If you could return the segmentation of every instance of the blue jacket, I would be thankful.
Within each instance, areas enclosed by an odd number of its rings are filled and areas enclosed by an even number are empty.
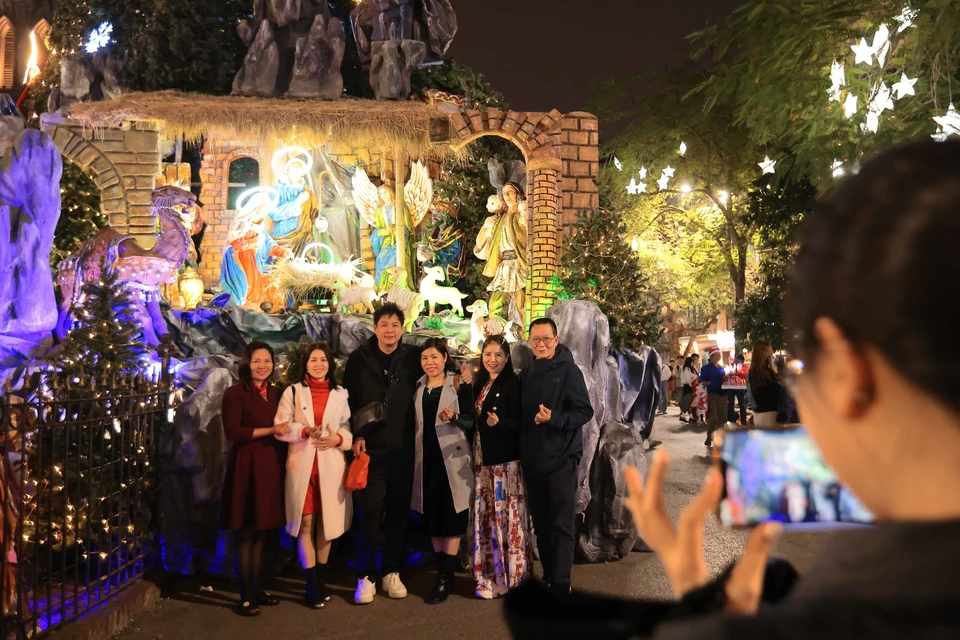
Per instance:
[[[701,382],[707,382],[711,383],[706,388],[709,395],[726,395],[722,387],[724,380],[724,369],[709,362],[702,367],[699,378]]]

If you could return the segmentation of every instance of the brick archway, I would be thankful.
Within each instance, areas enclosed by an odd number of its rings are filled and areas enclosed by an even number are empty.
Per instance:
[[[468,110],[451,115],[451,121],[457,138],[451,143],[458,149],[481,137],[492,135],[511,140],[523,153],[528,173],[529,232],[528,245],[529,284],[527,312],[530,318],[542,316],[555,300],[555,289],[553,282],[559,262],[562,231],[562,196],[561,181],[564,167],[563,154],[563,129],[564,117],[557,109],[546,113],[532,113],[489,109],[484,111]]]
[[[77,164],[81,169],[90,175],[101,192],[101,211],[106,214],[112,226],[125,225],[127,221],[126,202],[127,191],[117,168],[101,149],[66,127],[60,126],[52,126],[45,129],[65,157]]]

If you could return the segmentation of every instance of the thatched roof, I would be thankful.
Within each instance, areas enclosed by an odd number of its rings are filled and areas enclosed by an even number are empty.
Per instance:
[[[94,128],[110,128],[128,120],[150,121],[158,124],[163,135],[169,139],[230,138],[236,137],[257,140],[265,143],[283,139],[289,141],[295,136],[296,143],[308,146],[322,146],[328,142],[338,142],[358,147],[400,149],[414,156],[450,152],[448,147],[439,148],[430,142],[430,119],[445,118],[443,114],[424,103],[416,101],[396,102],[350,99],[334,101],[253,98],[191,94],[174,91],[126,94],[110,101],[72,104],[70,116]]]

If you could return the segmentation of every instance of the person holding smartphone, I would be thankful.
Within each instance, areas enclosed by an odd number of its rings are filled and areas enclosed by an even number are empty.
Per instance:
[[[524,481],[519,459],[520,383],[514,371],[506,339],[500,335],[492,335],[483,343],[481,351],[482,369],[473,381],[476,400],[477,432],[474,438],[475,495],[473,568],[477,596],[483,599],[492,599],[525,582],[530,573],[532,562]]]
[[[659,555],[677,597],[677,603],[624,602],[588,596],[522,617],[520,606],[538,607],[531,597],[513,602],[515,635],[525,620],[545,638],[591,637],[590,630],[617,630],[603,637],[653,637],[659,640],[699,639],[742,640],[777,638],[800,640],[960,638],[960,489],[960,369],[938,366],[943,337],[960,324],[960,300],[943,292],[956,291],[960,276],[960,139],[942,142],[926,141],[896,147],[867,160],[858,172],[842,181],[805,219],[787,293],[787,335],[795,337],[780,378],[796,400],[802,422],[829,466],[876,517],[876,525],[837,532],[823,545],[810,567],[799,577],[767,562],[782,525],[769,523],[756,527],[736,565],[712,579],[703,549],[704,520],[715,511],[724,489],[719,469],[711,469],[700,492],[674,525],[662,503],[669,458],[662,450],[654,460],[645,483],[636,469],[625,470],[629,505],[645,542]],[[550,627],[547,616],[575,610],[585,614]]]
[[[326,570],[332,542],[349,528],[352,514],[352,499],[344,484],[346,469],[344,452],[351,449],[350,412],[347,391],[339,386],[334,376],[335,361],[332,350],[324,342],[309,344],[302,352],[300,370],[305,371],[301,381],[290,386],[283,393],[275,419],[276,423],[289,424],[289,428],[276,438],[288,443],[286,486],[286,531],[297,539],[299,557],[305,574],[307,606],[314,609],[322,609],[331,597],[326,588]]]

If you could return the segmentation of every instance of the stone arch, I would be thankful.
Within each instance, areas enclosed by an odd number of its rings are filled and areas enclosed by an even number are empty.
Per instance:
[[[553,280],[557,272],[561,235],[561,211],[562,207],[560,183],[562,166],[561,143],[561,128],[562,114],[556,110],[547,113],[503,112],[497,109],[488,109],[484,111],[468,110],[453,115],[451,120],[455,133],[454,148],[461,149],[471,142],[481,137],[491,135],[507,139],[514,143],[523,153],[528,173],[527,199],[530,217],[528,221],[528,263],[529,267],[527,305],[528,320],[543,315],[555,300]]]
[[[63,155],[75,163],[84,171],[90,175],[101,192],[101,211],[108,219],[111,226],[125,229],[129,224],[127,204],[128,200],[127,188],[116,165],[110,160],[104,151],[97,147],[93,141],[86,140],[80,135],[63,126],[52,125],[45,128]]]

